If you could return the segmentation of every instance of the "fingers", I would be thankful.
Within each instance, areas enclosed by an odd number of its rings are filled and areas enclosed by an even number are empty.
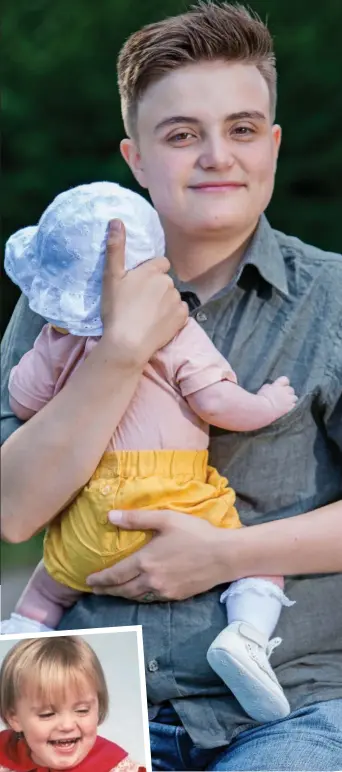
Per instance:
[[[284,376],[281,376],[274,381],[272,385],[274,386],[275,385],[287,387],[287,393],[293,395],[293,396],[297,402],[298,398],[295,394],[295,392],[294,388],[290,385],[290,381],[288,377]]]
[[[290,381],[288,377],[284,376],[280,377],[274,381],[273,385],[276,384],[279,386],[282,386],[287,387],[286,391],[289,396],[290,394],[293,398],[293,401],[296,402],[298,401],[298,397],[296,396],[294,388],[290,385]]]
[[[164,531],[170,520],[170,512],[166,510],[157,510],[153,511],[147,510],[129,510],[125,511],[117,510],[108,511],[108,518],[111,523],[125,530],[145,530]]]
[[[114,566],[103,570],[89,576],[86,581],[88,586],[91,587],[93,594],[98,595],[107,595],[127,598],[128,599],[142,599],[147,595],[151,596],[152,589],[144,572],[141,572],[140,563],[135,553]]]
[[[121,561],[115,565],[95,573],[88,576],[86,582],[91,588],[92,586],[94,592],[104,588],[113,588],[113,594],[116,587],[117,589],[117,594],[120,595],[123,587],[126,583],[131,581],[139,576],[140,572],[139,566],[137,558],[137,552]]]
[[[104,283],[109,275],[113,278],[121,278],[125,272],[125,228],[123,223],[119,219],[114,219],[109,222],[106,246],[106,254],[104,272]]]
[[[152,593],[151,589],[145,577],[141,575],[128,582],[119,586],[108,585],[106,586],[93,586],[93,593],[96,595],[105,595],[121,597],[132,600],[143,602],[152,602],[143,599]],[[156,600],[163,600],[163,599],[156,596]]]
[[[108,232],[106,244],[106,249],[104,273],[104,280],[109,274],[113,277],[120,278],[126,273],[125,266],[125,249],[126,235],[124,223],[118,219],[112,219],[108,225]],[[157,272],[168,273],[170,266],[169,260],[165,257],[157,257],[148,260],[136,268],[137,271],[142,269],[148,272],[153,273]],[[170,283],[174,284],[170,276]]]
[[[170,269],[170,264],[169,260],[165,257],[155,257],[137,266],[136,271],[142,271],[153,273],[158,272],[167,273]],[[172,281],[171,276],[169,281]]]

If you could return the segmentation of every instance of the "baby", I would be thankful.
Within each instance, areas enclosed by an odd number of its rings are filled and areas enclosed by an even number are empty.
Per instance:
[[[150,540],[151,532],[121,530],[108,521],[109,510],[169,509],[205,519],[219,528],[239,528],[241,524],[235,506],[235,495],[227,480],[208,464],[209,424],[233,431],[254,430],[266,426],[292,409],[297,399],[285,376],[251,394],[241,388],[231,367],[192,317],[178,335],[153,357],[145,369],[134,396],[90,480],[66,509],[48,525],[44,543],[44,561],[39,564],[11,617],[2,627],[2,632],[55,629],[65,609],[76,601],[80,592],[89,592],[86,577],[128,556]],[[126,269],[133,269],[140,263],[165,253],[164,235],[156,212],[142,197],[113,183],[103,182],[80,186],[59,195],[45,211],[37,227],[26,228],[13,235],[7,243],[5,259],[6,272],[29,298],[30,307],[47,320],[33,347],[11,372],[9,387],[12,409],[20,419],[27,420],[53,398],[97,343],[101,335],[100,298],[108,221],[114,217],[123,220],[126,230]],[[252,577],[233,582],[220,599],[227,606],[228,625],[208,649],[209,664],[233,692],[246,712],[261,723],[288,715],[290,706],[268,660],[279,639],[270,640],[283,605],[292,605],[283,592],[283,577]]]
[[[97,735],[98,725],[103,722],[108,711],[108,693],[104,674],[100,663],[94,651],[80,636],[58,636],[23,640],[13,646],[4,659],[0,673],[0,717],[8,728],[0,733],[0,772],[50,772],[60,770],[73,770],[79,772],[144,772],[144,768],[134,763],[120,746]]]

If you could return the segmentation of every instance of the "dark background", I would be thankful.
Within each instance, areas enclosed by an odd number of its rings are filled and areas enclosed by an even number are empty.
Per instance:
[[[3,21],[3,130],[4,160],[3,233],[4,241],[15,229],[36,223],[43,210],[56,194],[67,188],[84,182],[106,179],[135,187],[133,179],[119,152],[119,143],[123,133],[116,82],[116,57],[122,44],[129,34],[144,24],[186,10],[189,5],[185,0],[16,0],[7,6]],[[283,127],[283,139],[275,193],[268,213],[273,226],[329,250],[341,252],[342,190],[342,40],[342,1],[335,0],[251,0],[250,4],[268,23],[275,40],[279,77],[279,95],[277,119]],[[2,544],[3,574],[3,615],[7,616],[41,553],[41,535],[24,544],[15,546]],[[17,288],[4,276],[2,280],[2,299],[1,332],[5,329],[18,296]]]
[[[191,5],[183,0],[24,0],[16,0],[7,7],[3,24],[4,71],[3,78],[4,197],[3,206],[3,233],[4,241],[14,230],[29,224],[35,224],[43,210],[56,194],[67,188],[84,182],[105,179],[136,187],[119,153],[119,142],[123,135],[116,81],[116,56],[123,42],[132,31],[149,22],[186,10]],[[341,252],[342,184],[342,92],[341,83],[342,61],[342,1],[335,0],[251,0],[250,6],[267,20],[275,41],[279,75],[279,96],[277,120],[281,123],[284,133],[275,194],[268,212],[273,226],[329,250]],[[4,276],[1,332],[5,329],[18,295],[17,289]]]

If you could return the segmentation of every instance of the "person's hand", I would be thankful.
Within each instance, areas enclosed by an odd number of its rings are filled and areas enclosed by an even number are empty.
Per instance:
[[[286,414],[293,409],[298,399],[293,388],[290,384],[289,378],[285,376],[281,376],[272,383],[263,385],[257,393],[258,396],[263,398],[267,402],[270,413],[270,420],[274,421]]]
[[[109,225],[102,288],[102,301],[101,310],[103,325],[103,344],[119,349],[125,361],[145,365],[154,353],[168,343],[186,323],[188,316],[188,309],[186,303],[182,301],[179,293],[174,286],[172,278],[167,274],[171,263],[164,257],[157,257],[127,272],[125,268],[125,229],[121,220],[112,220]]]
[[[152,511],[137,511],[109,512],[109,519],[121,528],[131,530],[151,530],[155,532],[151,541],[137,552],[113,566],[90,576],[87,581],[95,594],[105,594],[133,599],[144,602],[167,600],[182,600],[203,592],[217,585],[236,578],[228,575],[227,563],[222,564],[219,545],[222,549],[222,539],[229,537],[232,541],[232,555],[234,555],[234,536],[238,531],[228,531],[213,526],[206,521],[192,516],[166,510]]]

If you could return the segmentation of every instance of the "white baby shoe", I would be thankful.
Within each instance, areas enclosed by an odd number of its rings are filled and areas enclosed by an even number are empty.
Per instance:
[[[269,663],[269,658],[275,647],[281,643],[281,638],[276,638],[269,641],[257,630],[253,626],[243,622],[234,622],[229,625],[219,634],[211,645],[207,653],[208,662],[212,668],[233,693],[247,714],[260,723],[264,723],[285,718],[290,712],[290,706],[272,668]]]
[[[53,631],[52,629],[37,621],[27,617],[22,616],[14,612],[11,615],[9,619],[1,622],[1,634],[30,633],[36,633]]]

